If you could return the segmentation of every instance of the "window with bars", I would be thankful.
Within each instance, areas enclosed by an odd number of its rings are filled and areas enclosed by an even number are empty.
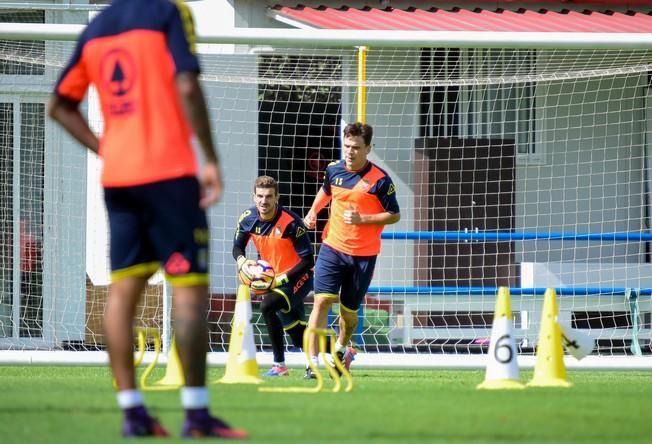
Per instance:
[[[0,337],[15,337],[28,338],[41,337],[43,328],[42,271],[43,225],[45,131],[45,98],[35,102],[34,97],[0,96]]]
[[[535,106],[535,82],[513,81],[516,77],[534,73],[536,54],[534,50],[492,49],[422,49],[421,58],[421,79],[424,83],[420,93],[420,136],[428,138],[438,137],[447,138],[478,138],[512,140],[516,144],[517,159],[539,161],[542,153],[537,152]]]

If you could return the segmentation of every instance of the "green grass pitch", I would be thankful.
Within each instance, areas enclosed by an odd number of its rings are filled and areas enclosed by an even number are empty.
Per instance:
[[[261,443],[341,444],[346,443],[551,443],[650,443],[652,439],[650,400],[652,396],[652,374],[646,372],[586,371],[568,371],[568,379],[575,384],[571,389],[530,388],[520,391],[479,391],[474,387],[483,380],[484,371],[420,370],[378,370],[354,368],[354,390],[350,393],[260,393],[254,385],[210,385],[211,405],[214,412],[236,426],[246,428],[252,435],[248,442]],[[14,367],[0,367],[0,444],[57,443],[118,443],[121,419],[113,393],[108,369],[97,367]],[[150,409],[174,435],[178,436],[182,415],[177,391],[165,392],[146,392],[145,397]],[[315,381],[303,381],[301,369],[291,369],[291,377],[266,381],[265,386],[311,386]],[[209,374],[211,382],[218,379],[224,371],[215,367]],[[528,381],[531,372],[521,372],[522,381]],[[163,369],[156,369],[156,376],[162,376]],[[164,442],[181,441],[174,437]]]

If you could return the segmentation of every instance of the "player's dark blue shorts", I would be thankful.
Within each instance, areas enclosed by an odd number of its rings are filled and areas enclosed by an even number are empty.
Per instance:
[[[357,311],[362,303],[372,279],[377,256],[352,256],[338,251],[322,243],[315,266],[315,283],[314,290],[316,296],[337,298],[339,293],[340,305],[349,311]]]
[[[104,192],[110,227],[110,252],[112,281],[116,281],[129,277],[149,277],[162,266],[168,280],[172,286],[188,286],[208,284],[208,230],[205,212],[199,206],[200,192],[198,180],[192,176],[147,184],[127,187],[105,187]]]
[[[284,285],[275,288],[273,291],[282,295],[287,302],[287,308],[282,310],[278,313],[285,330],[292,328],[298,323],[305,323],[305,313],[304,300],[313,288],[313,271],[308,271]]]

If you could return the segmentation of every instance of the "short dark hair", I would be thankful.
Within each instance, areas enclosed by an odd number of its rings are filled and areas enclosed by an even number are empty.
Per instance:
[[[373,134],[373,128],[369,124],[358,122],[347,124],[343,131],[344,137],[362,137],[364,141],[365,145],[370,145],[372,140]]]
[[[254,194],[257,188],[270,189],[274,189],[275,195],[279,195],[279,190],[278,183],[273,177],[269,176],[260,176],[255,180],[254,187]]]

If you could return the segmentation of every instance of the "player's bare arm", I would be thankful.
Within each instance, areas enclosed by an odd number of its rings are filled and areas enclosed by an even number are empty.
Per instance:
[[[223,193],[223,188],[224,188],[222,176],[219,164],[212,162],[207,162],[203,167],[199,178],[201,186],[201,191],[200,206],[205,209],[211,206],[219,201]]]
[[[48,110],[49,116],[60,124],[64,128],[79,142],[90,150],[97,154],[99,150],[99,138],[93,133],[84,117],[80,113],[78,104],[66,100],[56,95],[53,95],[48,105]]]
[[[395,213],[385,212],[373,214],[362,214],[354,209],[349,209],[344,211],[343,215],[344,223],[352,225],[374,224],[379,225],[388,225],[396,223],[400,220],[400,213]]]
[[[308,229],[314,229],[316,225],[317,217],[318,213],[326,206],[331,202],[331,196],[329,195],[321,188],[317,194],[310,209],[306,215],[303,220],[304,223]]]

